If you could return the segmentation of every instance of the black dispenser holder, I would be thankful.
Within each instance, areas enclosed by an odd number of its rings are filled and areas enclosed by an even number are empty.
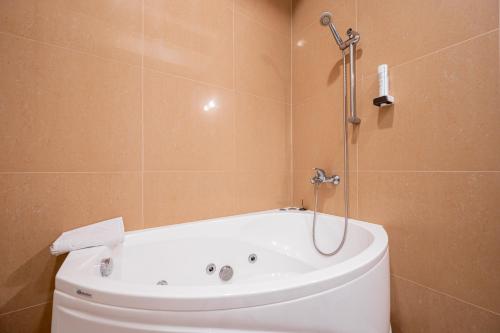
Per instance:
[[[389,95],[383,95],[385,96],[380,96],[373,99],[373,104],[378,107],[381,107],[388,106],[394,103],[394,97]]]

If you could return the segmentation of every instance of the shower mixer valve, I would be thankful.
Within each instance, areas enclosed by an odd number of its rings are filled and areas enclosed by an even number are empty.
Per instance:
[[[318,168],[314,168],[315,173],[313,177],[311,179],[311,183],[317,185],[324,183],[332,183],[337,186],[340,182],[340,176],[337,175],[327,176],[325,171],[322,169]]]

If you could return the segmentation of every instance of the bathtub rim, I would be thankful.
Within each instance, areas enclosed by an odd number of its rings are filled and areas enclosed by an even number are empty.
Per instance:
[[[281,280],[248,284],[236,284],[201,286],[175,286],[163,287],[134,284],[117,280],[109,280],[96,276],[91,276],[80,274],[73,269],[87,263],[103,251],[103,247],[88,248],[70,253],[56,275],[56,290],[92,302],[122,307],[150,310],[199,311],[232,309],[277,303],[291,300],[319,293],[326,290],[340,287],[345,284],[360,277],[373,268],[377,263],[381,261],[388,251],[388,238],[383,226],[353,219],[348,222],[365,229],[373,235],[373,240],[369,246],[356,255],[337,264]],[[165,229],[171,230],[201,223],[219,223],[232,219],[251,216],[271,214],[297,214],[312,215],[311,211],[292,211],[269,210],[259,212],[242,214],[133,231],[126,233],[126,239],[133,236]],[[338,219],[339,215],[319,214],[323,216]],[[84,294],[78,293],[80,289]],[[90,298],[85,293],[92,295]]]

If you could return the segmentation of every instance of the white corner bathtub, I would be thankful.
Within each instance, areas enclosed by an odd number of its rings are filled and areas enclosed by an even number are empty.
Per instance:
[[[389,312],[389,264],[387,235],[382,226],[350,219],[346,243],[336,256],[326,257],[316,253],[311,238],[312,212],[284,211],[276,210],[163,227],[127,233],[123,244],[112,249],[104,247],[89,248],[70,253],[57,274],[53,306],[52,333],[136,333],[167,332],[171,333],[218,332],[283,332],[390,333]],[[317,230],[319,245],[324,251],[335,249],[342,236],[343,218],[319,213]],[[104,278],[101,273],[101,260],[112,257],[113,267],[112,273]],[[219,271],[224,266],[230,266],[234,273],[229,281],[220,280]],[[209,264],[216,265],[213,275],[206,272]],[[256,260],[249,260],[250,254],[255,254]]]

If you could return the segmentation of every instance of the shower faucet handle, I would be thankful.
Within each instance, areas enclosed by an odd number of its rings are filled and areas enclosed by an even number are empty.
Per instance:
[[[319,184],[325,182],[326,178],[327,178],[326,173],[323,169],[318,168],[314,168],[315,173],[311,179],[311,183],[314,184]]]
[[[315,173],[311,179],[312,180],[310,180],[312,184],[332,183],[337,186],[340,182],[340,176],[337,175],[327,176],[325,171],[322,169],[318,168],[314,168]]]
[[[330,182],[334,184],[335,185],[341,184],[340,183],[340,176],[336,175],[334,175],[330,177],[327,180],[327,182]]]

